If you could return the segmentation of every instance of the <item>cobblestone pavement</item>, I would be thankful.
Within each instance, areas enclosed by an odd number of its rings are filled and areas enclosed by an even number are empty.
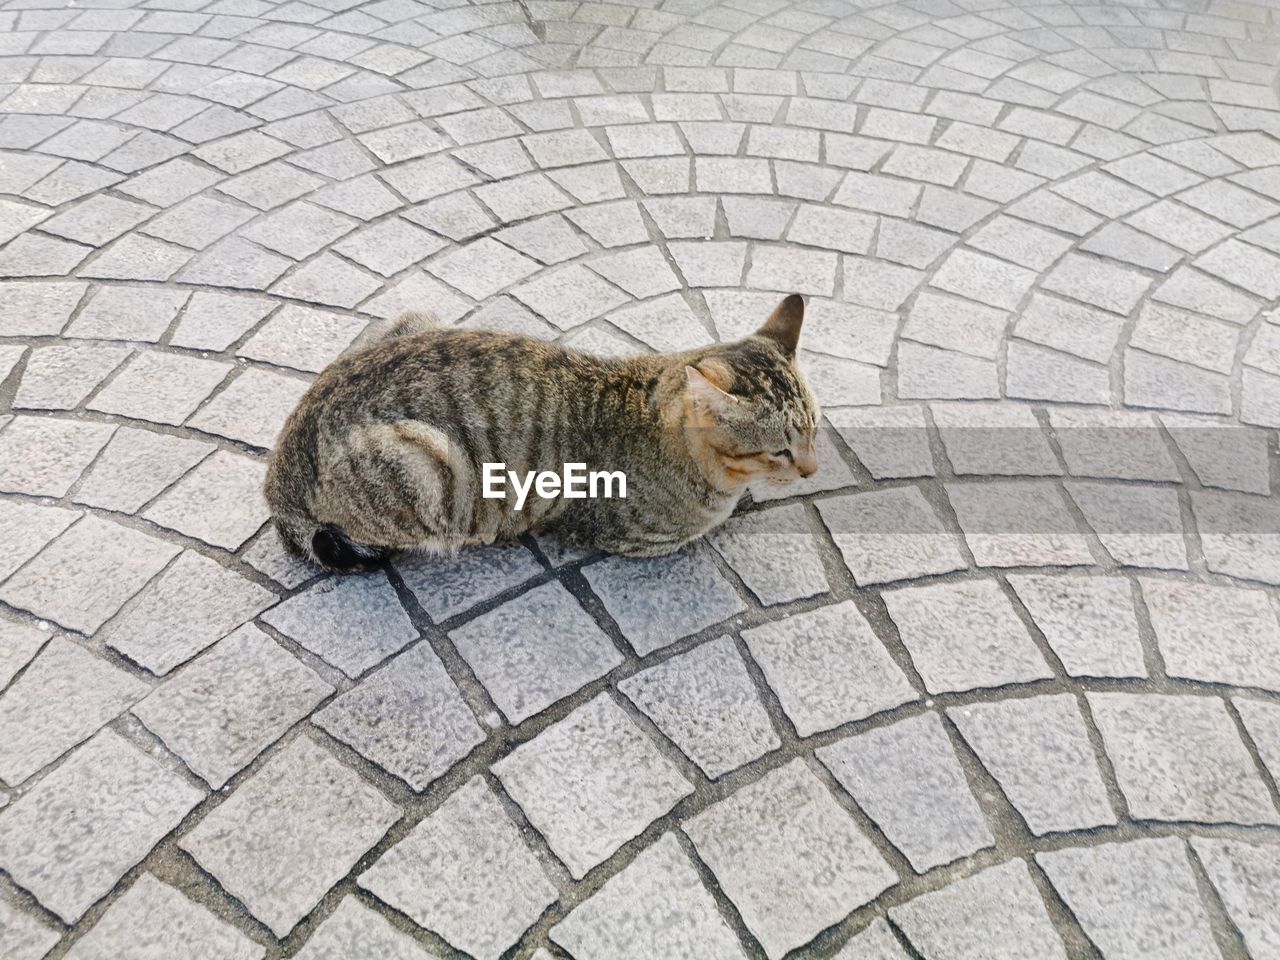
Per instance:
[[[0,720],[0,951],[7,960],[501,957],[592,960],[1142,958],[1280,958],[1280,509],[1275,498],[1280,361],[1280,4],[1211,0],[1086,4],[998,0],[671,0],[462,3],[446,0],[6,0],[0,4]],[[665,560],[635,562],[567,552],[544,540],[332,581],[281,555],[259,494],[265,450],[300,391],[370,320],[424,305],[461,324],[507,327],[601,351],[671,349],[741,335],[790,291],[810,295],[805,359],[827,413],[823,470],[800,488],[772,488],[707,543]]]

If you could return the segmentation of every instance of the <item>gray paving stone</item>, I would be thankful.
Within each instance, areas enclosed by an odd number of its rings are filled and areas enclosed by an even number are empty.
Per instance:
[[[143,960],[194,960],[206,956],[215,956],[229,960],[260,960],[265,954],[265,948],[251,940],[235,928],[149,873],[142,873],[128,891],[114,903],[86,935],[77,941],[66,955],[74,960],[108,960],[125,955]]]
[[[440,661],[427,644],[422,643],[383,666],[320,711],[314,719],[317,724],[417,790],[424,790],[484,740],[484,733]]]
[[[415,557],[399,559],[395,565],[405,584],[434,621],[440,622],[470,609],[479,603],[520,584],[541,572],[542,568],[532,554],[522,545],[495,546],[465,549],[453,556],[441,558]]]
[[[1051,410],[1049,419],[1069,470],[1074,476],[1107,477],[1130,480],[1177,481],[1178,473],[1153,417],[1148,414],[1113,411]]]
[[[401,812],[375,789],[305,736],[299,736],[275,755],[179,841],[179,845],[280,938],[286,936],[377,841],[399,817]]]
[[[538,266],[536,262],[488,238],[482,238],[432,261],[428,268],[435,276],[469,296],[478,300],[488,297],[536,272]]]
[[[411,937],[397,929],[376,912],[364,906],[354,896],[347,896],[320,925],[295,956],[299,960],[343,960],[360,955],[360,951],[370,951],[381,960],[437,960],[438,955],[423,948]]]
[[[940,296],[930,291],[924,291],[915,300],[910,309],[901,336],[923,343],[988,359],[996,359],[1009,322],[1009,315],[1004,311],[955,298]]]
[[[817,933],[840,920],[853,909],[874,899],[898,879],[888,864],[802,760],[794,760],[684,822],[683,828],[771,960],[810,941]]]
[[[1232,370],[1239,332],[1235,325],[1162,304],[1145,303],[1129,340],[1131,346],[1153,353],[1208,369],[1223,374],[1229,374]],[[1263,346],[1261,340],[1255,340],[1255,348]]]
[[[1167,414],[1159,417],[1202,485],[1265,495],[1271,490],[1267,463],[1265,433],[1249,427],[1226,424],[1210,419]]]
[[[214,449],[211,444],[130,427],[121,427],[115,433],[72,496],[74,502],[133,514],[193,467]]]
[[[753,658],[757,661],[799,735],[803,737],[881,712],[915,699],[917,695],[864,616],[849,600],[743,631],[743,637]]]
[[[334,688],[279,647],[273,640],[249,623],[227,636],[207,654],[165,682],[134,707],[132,712],[197,774],[214,788],[219,788],[332,692]]]
[[[829,588],[802,505],[796,505],[735,517],[712,533],[709,539],[712,545],[743,580],[762,604],[771,605],[825,593]]]
[[[337,358],[365,328],[365,323],[358,319],[327,311],[289,305],[279,311],[236,351],[237,355],[307,372],[318,372]]]
[[[621,681],[617,687],[713,780],[781,746],[742,660],[728,637],[720,637]]]
[[[1089,704],[1131,815],[1140,820],[1247,823],[1277,823],[1278,816],[1221,699],[1188,695],[1161,696],[1119,693],[1088,693]]]
[[[673,835],[668,832],[636,857],[634,861],[551,929],[550,938],[584,960],[641,960],[659,956],[673,960],[703,958],[714,960],[737,960],[746,956],[703,884],[689,858]]]
[[[14,409],[70,410],[79,405],[132,351],[128,346],[86,342],[76,344],[36,348],[29,357],[13,403]],[[0,373],[5,372],[5,362],[0,359]]]
[[[816,751],[816,755],[884,833],[905,854],[914,869],[921,873],[990,847],[995,843],[937,715],[930,712],[839,741]]]
[[[256,367],[246,369],[188,419],[187,425],[207,433],[225,437],[265,449],[272,446],[289,413],[301,399],[309,385],[306,381]]]
[[[973,357],[962,353],[902,342],[898,350],[898,396],[904,399],[993,399],[1000,396],[998,368],[994,360]]]
[[[937,891],[925,894],[889,911],[890,918],[899,926],[916,949],[933,960],[1036,960],[1068,956],[1031,880],[1025,861],[1011,860],[952,883]]]
[[[1033,272],[993,258],[960,249],[945,260],[930,281],[936,287],[1000,309],[1013,310],[1037,277]]]
[[[1061,469],[1043,431],[1030,408],[1020,404],[953,404],[935,403],[930,409],[954,472],[963,475],[1011,475],[1046,476],[1061,474]]]
[[[418,637],[418,632],[401,607],[395,591],[382,572],[324,579],[266,612],[260,619],[353,678],[379,663]]]
[[[1142,591],[1168,675],[1204,681],[1277,690],[1280,686],[1280,625],[1274,608],[1263,590],[1143,578]]]
[[[1142,677],[1147,675],[1129,581],[1118,577],[1010,575],[1009,582],[1068,673],[1073,676],[1120,677]]]
[[[1276,535],[1280,530],[1280,511],[1271,499],[1208,490],[1192,493],[1191,502],[1207,565],[1211,571],[1243,579],[1251,579],[1273,584],[1280,583],[1280,544]]]
[[[188,550],[166,571],[143,590],[135,604],[103,634],[108,645],[156,675],[166,674],[275,602],[276,595],[206,557]]]
[[[1185,844],[1174,837],[1102,844],[1088,849],[1069,849],[1037,854],[1036,858],[1089,937],[1107,958],[1159,958],[1195,960],[1220,956],[1187,859]]]
[[[1110,825],[1116,822],[1076,700],[1068,693],[951,708],[947,713],[1036,835]]]
[[[1066,485],[1067,491],[1110,554],[1122,565],[1180,570],[1187,569],[1187,551],[1177,494],[1173,489],[1144,487],[1118,484],[1073,482]]]
[[[875,479],[880,479],[934,475],[934,471],[923,410],[920,406],[899,405],[890,407],[829,411],[825,415],[827,420]]]
[[[600,277],[577,263],[554,272],[544,273],[514,289],[512,295],[560,329],[569,329],[594,318],[628,301],[627,296]]]
[[[104,286],[98,288],[66,331],[66,336],[76,338],[156,342],[172,322],[189,296],[188,291],[125,286]]]
[[[0,587],[0,600],[72,629],[91,634],[112,616],[180,551],[178,547],[91,515],[82,519],[50,544],[43,552]]]
[[[82,515],[79,511],[74,511],[0,498],[0,577],[8,577],[30,559]]]
[[[1248,698],[1236,696],[1232,701],[1240,713],[1247,731],[1253,740],[1265,767],[1272,774],[1273,780],[1280,771],[1280,710],[1275,705]]]
[[[0,689],[6,687],[18,672],[27,666],[50,638],[50,633],[30,625],[5,619],[0,619]]]
[[[173,486],[145,512],[144,517],[160,525],[229,550],[238,548],[267,521],[269,512],[261,491],[266,467],[256,460],[219,450],[201,463]]]
[[[20,416],[13,419],[0,435],[0,450],[4,450],[4,457],[0,464],[0,492],[55,497],[64,496],[114,434],[114,425],[68,419]]]
[[[966,564],[955,535],[948,532],[935,510],[916,487],[909,486],[850,495],[818,501],[818,509],[856,582],[860,585],[890,582],[964,569]]]
[[[900,944],[886,921],[883,917],[877,917],[863,930],[851,938],[842,949],[833,955],[833,960],[907,960],[908,955]]]
[[[103,730],[4,811],[0,824],[0,864],[15,881],[35,894],[41,903],[68,923],[74,923],[167,835],[205,794],[110,730]]]
[[[11,960],[39,960],[48,954],[60,938],[59,932],[27,914],[21,912],[4,900],[0,900],[0,947]]]
[[[491,766],[504,787],[576,879],[580,879],[693,790],[678,769],[607,695],[603,692]]]
[[[0,777],[13,786],[19,784],[104,726],[147,693],[146,684],[65,638],[55,637],[0,698],[0,727],[6,747],[0,751]]]
[[[557,892],[523,838],[482,778],[473,777],[358,878],[360,885],[467,954],[482,960],[497,960],[557,897]]]
[[[105,388],[88,403],[88,409],[156,423],[174,425],[182,423],[225,378],[232,369],[231,363],[148,350],[136,354]]]
[[[66,325],[72,313],[83,298],[88,286],[84,282],[9,282],[0,293],[0,336],[16,336],[57,335]]]
[[[948,483],[946,490],[969,548],[979,566],[1010,567],[1033,565],[1081,565],[1093,563],[1092,556],[1056,485],[1034,481],[1010,481],[998,483]]]
[[[560,583],[548,583],[537,587],[449,633],[450,638],[510,722],[518,724],[622,664],[623,657],[568,591]]]
[[[689,547],[672,556],[650,559],[612,557],[582,567],[583,574],[634,649],[643,656],[741,612],[746,606],[718,571],[702,547]]]
[[[930,693],[944,693],[1050,678],[1050,670],[1008,600],[993,580],[975,580],[965,582],[909,587],[884,592],[883,599],[914,664]]]
[[[1280,952],[1280,869],[1275,846],[1238,841],[1196,837],[1191,839],[1191,844],[1223,901],[1230,918],[1240,932],[1251,955],[1259,960],[1273,960]]]

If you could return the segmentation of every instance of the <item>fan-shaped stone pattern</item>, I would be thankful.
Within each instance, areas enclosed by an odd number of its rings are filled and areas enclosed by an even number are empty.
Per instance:
[[[1271,455],[1280,418],[1280,179],[1277,12],[1267,5],[955,5],[469,3],[366,3],[0,10],[0,645],[0,709],[14,726],[0,798],[0,863],[19,890],[0,891],[0,954],[141,949],[423,958],[460,946],[475,955],[715,954],[983,957],[1087,952],[1157,954],[1173,928],[1209,913],[1217,945],[1272,955],[1275,845],[1235,824],[1272,824],[1280,747],[1273,671],[1278,560]],[[796,289],[810,296],[800,357],[825,413],[816,477],[752,491],[757,504],[696,551],[645,563],[595,557],[548,541],[397,561],[394,570],[336,584],[282,551],[259,494],[264,452],[307,383],[374,320],[428,306],[446,323],[507,329],[613,355],[739,338]],[[298,873],[268,892],[242,883],[260,848]],[[331,822],[332,798],[305,784],[321,774],[374,812]],[[1190,836],[1197,884],[1168,852]],[[55,931],[27,895],[75,926]],[[1103,894],[1072,879],[1082,872],[1112,880]],[[1210,956],[1200,926],[1177,941]],[[1133,841],[1153,820],[1163,838]]]

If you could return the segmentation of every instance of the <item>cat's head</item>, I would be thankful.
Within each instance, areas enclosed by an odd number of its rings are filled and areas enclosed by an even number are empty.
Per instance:
[[[804,300],[797,294],[784,299],[758,331],[740,341],[706,348],[686,367],[685,426],[693,450],[718,486],[732,488],[759,479],[786,482],[812,475],[818,469],[815,446],[819,407],[795,359],[804,313]]]

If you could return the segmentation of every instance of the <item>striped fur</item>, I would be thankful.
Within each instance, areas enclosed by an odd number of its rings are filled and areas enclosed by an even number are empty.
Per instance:
[[[462,546],[506,540],[529,531],[547,531],[574,545],[634,556],[667,554],[727,519],[747,483],[758,477],[784,481],[813,473],[817,404],[794,362],[804,303],[795,294],[783,301],[761,329],[744,340],[675,354],[601,358],[512,334],[441,327],[429,317],[414,313],[368,333],[319,376],[288,419],[270,458],[265,491],[285,545],[330,569],[353,570],[376,564],[391,552],[409,550],[449,551]],[[565,499],[530,496],[522,510],[480,495],[483,463],[504,462],[508,471],[561,471],[564,463],[581,462],[590,470],[622,470],[627,476],[627,499]]]

